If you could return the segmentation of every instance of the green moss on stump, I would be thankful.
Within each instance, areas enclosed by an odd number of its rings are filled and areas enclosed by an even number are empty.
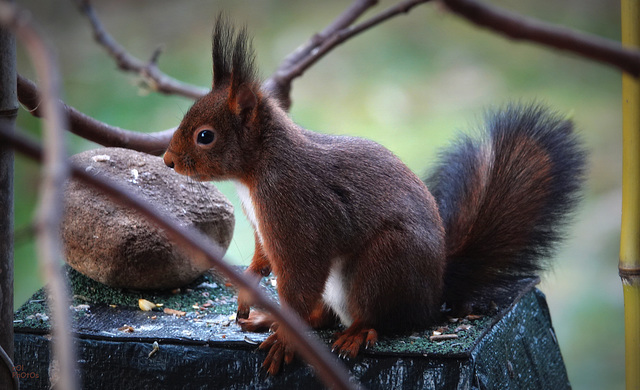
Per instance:
[[[205,274],[192,283],[180,289],[171,291],[134,291],[109,287],[93,280],[66,266],[65,270],[73,295],[72,310],[75,330],[82,332],[97,333],[114,337],[134,337],[138,339],[157,337],[177,337],[202,342],[260,342],[266,337],[266,333],[243,333],[232,319],[237,307],[236,292],[213,274]],[[414,333],[396,336],[383,336],[370,352],[386,354],[404,354],[424,356],[438,355],[455,355],[467,353],[490,328],[495,321],[495,317],[487,316],[472,320],[464,319],[448,322]],[[32,298],[15,312],[15,327],[17,331],[33,331],[46,334],[51,329],[45,291],[40,289]],[[142,312],[137,304],[141,298],[162,306],[149,312]],[[318,331],[317,336],[330,345],[337,329]],[[276,297],[273,278],[263,279],[262,285],[272,297]],[[443,334],[456,335],[454,339],[439,341],[430,339],[435,330]],[[165,308],[186,312],[184,316],[177,317],[163,312]],[[125,332],[119,329],[128,325],[134,330]],[[153,332],[158,327],[170,333]],[[509,305],[512,300],[505,300],[502,309]]]
[[[71,288],[73,292],[73,305],[83,304],[104,305],[135,309],[139,309],[138,300],[145,299],[156,304],[160,303],[165,307],[183,311],[193,311],[194,304],[199,306],[210,300],[216,302],[211,307],[212,312],[223,314],[229,312],[236,307],[236,293],[229,287],[225,286],[224,282],[210,274],[203,275],[190,284],[179,289],[168,291],[136,291],[109,287],[93,280],[77,272],[69,267],[66,267]]]
[[[127,311],[141,311],[138,303],[139,299],[145,299],[161,306],[148,313],[152,315],[160,314],[164,308],[187,312],[205,311],[212,314],[228,314],[234,312],[237,307],[237,300],[235,291],[214,275],[208,273],[203,275],[188,285],[172,291],[135,291],[110,287],[95,281],[74,270],[68,266],[63,266],[72,294],[72,302],[74,319],[78,320],[97,308],[123,309]],[[50,327],[49,314],[45,289],[40,289],[22,306],[15,312],[14,323],[15,329],[29,329],[45,331],[49,331]],[[83,305],[89,305],[88,310],[84,310]],[[196,310],[194,306],[201,308]]]
[[[268,333],[243,333],[232,318],[236,308],[235,293],[209,274],[177,292],[142,292],[113,289],[92,281],[72,271],[68,272],[74,295],[72,312],[75,319],[73,326],[79,358],[78,363],[84,387],[95,389],[109,388],[146,389],[157,385],[159,379],[167,387],[200,389],[281,388],[320,389],[324,387],[314,375],[313,370],[297,359],[275,377],[265,376],[260,368],[266,354],[256,348]],[[472,388],[570,389],[570,385],[554,335],[543,294],[534,288],[535,280],[514,287],[513,293],[496,303],[498,310],[494,315],[471,320],[464,319],[446,323],[408,335],[382,337],[374,348],[361,352],[357,358],[342,360],[354,379],[370,389],[411,388],[465,389]],[[15,362],[34,374],[35,378],[20,384],[26,390],[47,388],[49,384],[50,329],[44,292],[40,290],[16,313],[15,338]],[[186,313],[180,317],[158,311],[144,312],[137,307],[140,297]],[[337,329],[314,332],[327,346],[332,344]],[[435,341],[430,338],[436,329],[443,334],[457,334],[455,339]],[[261,281],[269,294],[275,294],[270,278]],[[214,303],[203,307],[204,297]]]

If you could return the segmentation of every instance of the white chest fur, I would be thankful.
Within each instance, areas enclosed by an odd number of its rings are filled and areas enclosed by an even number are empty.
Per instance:
[[[330,307],[339,318],[343,325],[349,326],[354,322],[348,310],[346,291],[346,282],[344,272],[344,260],[336,257],[332,262],[330,273],[325,284],[322,296],[323,301],[326,306]]]
[[[258,221],[256,216],[254,204],[250,194],[249,188],[240,182],[235,180],[234,182],[238,196],[241,201],[243,209],[247,217],[254,228],[261,242],[262,242],[262,238]]]

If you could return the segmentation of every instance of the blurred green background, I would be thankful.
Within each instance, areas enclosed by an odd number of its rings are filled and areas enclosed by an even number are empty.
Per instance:
[[[620,72],[602,65],[526,43],[514,42],[468,24],[434,2],[422,5],[341,45],[294,83],[291,114],[295,121],[312,130],[369,137],[393,150],[417,173],[423,173],[435,159],[436,151],[447,144],[459,131],[474,127],[480,120],[484,109],[511,101],[542,100],[575,120],[591,152],[587,193],[553,271],[545,275],[540,289],[546,292],[556,331],[572,384],[577,389],[622,389],[624,382],[623,305],[620,281],[617,272],[620,210],[621,142]],[[210,35],[214,18],[221,9],[239,24],[246,24],[253,35],[257,59],[263,78],[271,74],[283,57],[324,27],[348,5],[348,1],[241,0],[231,1],[192,0],[188,1],[148,0],[132,2],[122,1],[96,1],[96,9],[109,32],[133,54],[146,60],[159,44],[165,48],[158,64],[163,71],[184,81],[208,87],[211,79]],[[17,0],[32,12],[58,53],[66,102],[83,112],[109,124],[144,132],[163,130],[177,125],[191,103],[188,99],[151,93],[141,88],[137,77],[117,71],[113,61],[93,41],[89,26],[70,1]],[[16,222],[15,269],[15,305],[21,305],[43,283],[38,271],[31,226],[36,206],[39,176],[39,167],[19,156],[16,160],[15,195]],[[610,0],[528,1],[503,0],[490,2],[518,12],[619,41],[619,2]],[[228,254],[232,262],[246,265],[253,252],[253,237],[231,185],[219,183],[220,187],[237,206],[237,229]],[[22,109],[18,121],[21,131],[39,135],[40,123]],[[70,134],[71,154],[98,146]],[[33,79],[33,72],[23,50],[19,49],[18,71]],[[393,3],[385,0],[368,16]]]

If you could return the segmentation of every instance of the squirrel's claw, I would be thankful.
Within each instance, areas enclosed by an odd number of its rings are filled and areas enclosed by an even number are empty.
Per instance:
[[[248,319],[250,314],[250,307],[248,306],[242,305],[238,305],[238,307],[236,315],[237,322],[242,319]]]
[[[374,329],[365,327],[358,323],[354,323],[343,332],[339,333],[332,347],[332,352],[338,351],[339,358],[352,358],[356,357],[361,347],[364,345],[366,350],[373,347],[377,341],[377,331]]]

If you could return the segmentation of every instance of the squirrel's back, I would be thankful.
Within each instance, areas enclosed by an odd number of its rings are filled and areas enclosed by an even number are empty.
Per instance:
[[[434,199],[419,178],[389,150],[373,141],[355,137],[326,135],[297,127],[288,131],[279,133],[276,141],[282,145],[263,147],[270,151],[262,162],[265,172],[255,186],[263,191],[260,200],[264,208],[278,210],[269,220],[278,224],[274,231],[280,237],[294,237],[300,234],[300,226],[305,226],[304,230],[321,233],[322,239],[317,243],[325,248],[333,247],[336,252],[341,253],[363,245],[387,225],[400,221],[412,225],[412,230],[423,228],[440,233],[441,225]],[[274,176],[272,166],[278,166],[278,174]],[[286,232],[285,227],[292,231]]]
[[[585,170],[586,153],[575,135],[572,122],[537,104],[525,105],[510,105],[506,109],[488,114],[483,134],[477,139],[467,136],[462,137],[441,156],[440,162],[425,182],[436,199],[445,228],[447,255],[444,301],[457,310],[468,310],[470,304],[480,301],[488,302],[497,293],[517,280],[535,276],[538,271],[546,268],[549,258],[559,240],[563,238],[562,230],[579,197]]]

